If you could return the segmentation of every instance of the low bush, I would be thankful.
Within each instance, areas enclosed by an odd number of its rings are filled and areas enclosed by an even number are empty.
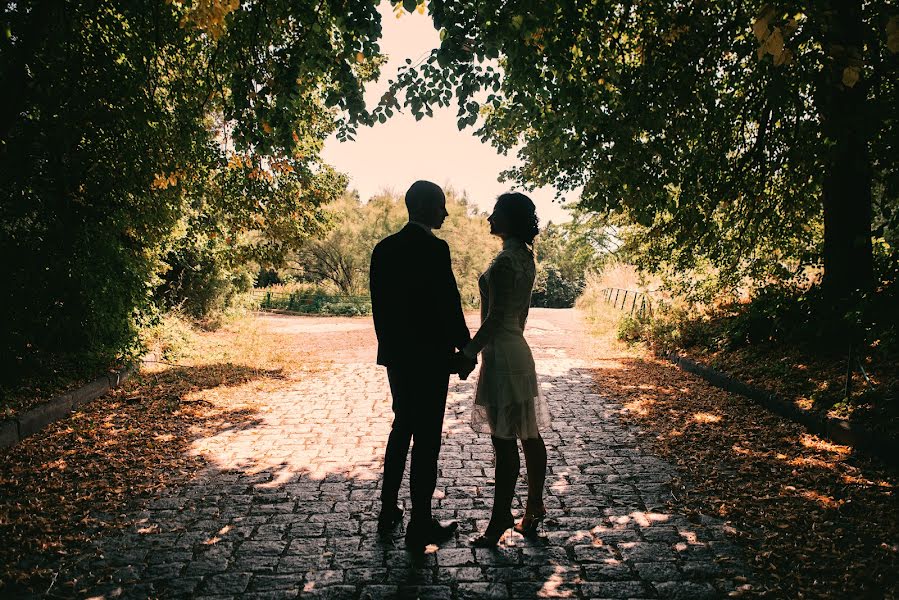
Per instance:
[[[371,314],[371,306],[370,302],[327,302],[322,305],[320,311],[323,314],[338,316],[363,316]]]
[[[647,334],[646,330],[648,322],[638,316],[636,317],[630,314],[625,313],[621,318],[618,324],[617,332],[617,336],[619,340],[633,343],[645,339]]]
[[[564,277],[560,270],[553,266],[544,266],[538,272],[532,296],[532,306],[548,308],[569,308],[574,306],[579,295],[584,291],[585,283],[583,278],[571,280]]]
[[[167,253],[164,259],[168,269],[161,276],[162,282],[156,290],[157,301],[163,310],[178,310],[196,319],[214,318],[232,306],[239,296],[253,287],[254,279],[250,266],[233,266],[226,244],[185,239]]]
[[[362,296],[344,296],[336,295],[323,288],[309,287],[301,287],[295,291],[283,291],[290,288],[275,288],[256,291],[257,307],[264,309],[274,309],[309,314],[318,314],[340,316],[359,316],[371,314],[371,304],[369,298]]]

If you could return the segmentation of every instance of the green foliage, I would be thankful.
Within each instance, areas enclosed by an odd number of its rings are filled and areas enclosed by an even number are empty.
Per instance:
[[[353,193],[349,193],[325,208],[332,227],[325,236],[309,240],[290,256],[287,264],[292,275],[300,281],[331,286],[341,295],[363,295],[368,293],[368,272],[371,253],[378,241],[402,228],[408,219],[403,199],[395,194],[384,192],[364,203]],[[449,243],[453,262],[453,267],[464,305],[475,306],[478,301],[477,280],[499,248],[499,243],[489,235],[489,226],[484,215],[477,214],[464,196],[459,196],[453,189],[446,189],[448,217],[442,228],[434,233]]]
[[[690,321],[687,313],[681,310],[673,310],[651,316],[626,313],[622,315],[618,324],[617,335],[618,339],[629,343],[633,343],[641,341],[647,343],[657,354],[662,354],[684,346],[685,339],[689,339]]]
[[[633,343],[644,338],[645,334],[645,329],[646,323],[640,318],[627,313],[622,316],[619,322],[617,332],[617,336],[619,340]]]
[[[277,290],[256,290],[261,293],[258,307],[265,309],[277,309],[300,313],[342,316],[358,316],[371,314],[371,302],[367,296],[347,296],[335,295],[322,288],[314,288],[285,293]]]
[[[97,0],[88,2],[13,2],[0,9],[0,72],[9,91],[0,105],[0,247],[3,257],[1,302],[6,308],[0,354],[0,386],[51,367],[91,370],[136,350],[136,330],[152,318],[154,295],[202,314],[243,285],[237,263],[277,263],[301,240],[320,231],[324,224],[317,207],[336,198],[346,181],[318,159],[324,139],[336,128],[335,114],[350,124],[363,115],[362,83],[377,74],[380,24],[375,5],[367,2],[141,2]]]
[[[455,190],[447,189],[447,209],[449,216],[440,230],[435,233],[447,242],[451,251],[454,272],[464,307],[479,307],[480,297],[478,287],[478,278],[487,268],[501,248],[501,241],[489,233],[490,229],[486,214],[478,212],[476,207],[463,195],[459,195]]]
[[[167,269],[162,276],[162,283],[156,291],[160,306],[166,310],[177,309],[194,318],[205,318],[222,311],[229,307],[237,296],[249,290],[253,284],[253,278],[249,265],[230,265],[227,259],[228,249],[214,240],[207,240],[202,243],[189,243],[193,240],[183,240],[184,243],[170,250],[164,258]]]
[[[583,291],[585,283],[583,278],[567,279],[555,265],[549,264],[540,264],[535,282],[531,303],[536,307],[559,308],[569,308],[574,306],[576,300]]]
[[[386,196],[377,196],[364,205],[355,193],[344,194],[325,208],[329,220],[330,228],[327,234],[306,240],[296,251],[290,254],[287,265],[299,281],[330,285],[336,288],[337,293],[345,295],[361,295],[367,293],[367,277],[370,252],[379,239],[400,228],[405,221],[404,213],[395,201]]]
[[[727,286],[746,276],[762,279],[820,262],[839,293],[868,285],[871,218],[894,221],[899,200],[899,130],[899,59],[895,40],[899,17],[890,2],[777,2],[762,7],[735,0],[695,3],[655,0],[646,2],[538,3],[519,1],[434,0],[427,5],[441,34],[441,44],[423,64],[405,68],[374,114],[399,106],[399,97],[417,115],[428,114],[432,106],[457,102],[460,128],[480,123],[477,134],[503,152],[517,150],[522,163],[505,174],[523,186],[555,185],[561,192],[580,191],[582,208],[610,218],[620,228],[631,257],[646,269],[684,271],[709,264]]]
[[[594,215],[576,210],[570,222],[559,224],[548,223],[536,238],[534,247],[537,273],[532,301],[533,306],[557,308],[565,308],[574,306],[575,301],[584,290],[587,276],[600,272],[611,251],[611,236],[605,222]]]
[[[899,354],[899,316],[895,309],[899,302],[899,255],[882,247],[876,254],[875,271],[878,283],[874,291],[860,296],[852,310],[845,312],[831,302],[819,284],[811,284],[807,278],[799,277],[786,281],[773,281],[755,288],[747,300],[733,300],[701,309],[694,303],[683,303],[675,307],[659,305],[651,318],[624,317],[619,330],[620,338],[630,340],[642,339],[658,347],[671,348],[699,347],[706,350],[730,350],[767,344],[806,349],[810,354],[821,355],[832,353],[843,356],[851,342],[871,355],[889,359]]]
[[[263,288],[283,283],[277,270],[270,268],[260,268],[256,276],[254,283],[255,287]]]

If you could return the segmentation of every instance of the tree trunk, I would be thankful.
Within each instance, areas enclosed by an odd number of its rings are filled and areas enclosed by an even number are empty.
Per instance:
[[[847,68],[860,67],[859,60],[863,54],[865,32],[860,0],[835,0],[825,28],[825,49],[831,56],[832,62],[820,91],[822,123],[825,141],[825,171],[823,185],[824,238],[823,260],[824,264],[823,288],[835,307],[848,308],[848,302],[859,291],[869,291],[873,280],[873,267],[871,233],[872,209],[871,168],[868,146],[868,131],[865,82],[844,75]]]

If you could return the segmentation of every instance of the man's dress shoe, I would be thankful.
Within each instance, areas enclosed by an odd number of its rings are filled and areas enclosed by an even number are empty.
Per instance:
[[[437,520],[432,518],[430,521],[426,521],[422,523],[410,522],[406,531],[405,543],[408,549],[413,552],[423,552],[426,546],[430,544],[439,544],[452,538],[454,533],[458,527],[458,522],[451,521],[444,525]]]
[[[404,513],[403,508],[393,505],[383,507],[378,517],[378,533],[383,534],[387,534],[397,526],[402,520]]]

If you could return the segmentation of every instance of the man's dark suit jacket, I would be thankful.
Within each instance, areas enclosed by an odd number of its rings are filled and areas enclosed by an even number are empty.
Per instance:
[[[450,251],[446,242],[432,235],[416,224],[409,223],[400,231],[380,241],[373,250],[370,269],[370,288],[374,323],[378,341],[378,364],[392,368],[448,368],[454,349],[462,349],[471,338],[464,319],[460,297],[451,265]]]

